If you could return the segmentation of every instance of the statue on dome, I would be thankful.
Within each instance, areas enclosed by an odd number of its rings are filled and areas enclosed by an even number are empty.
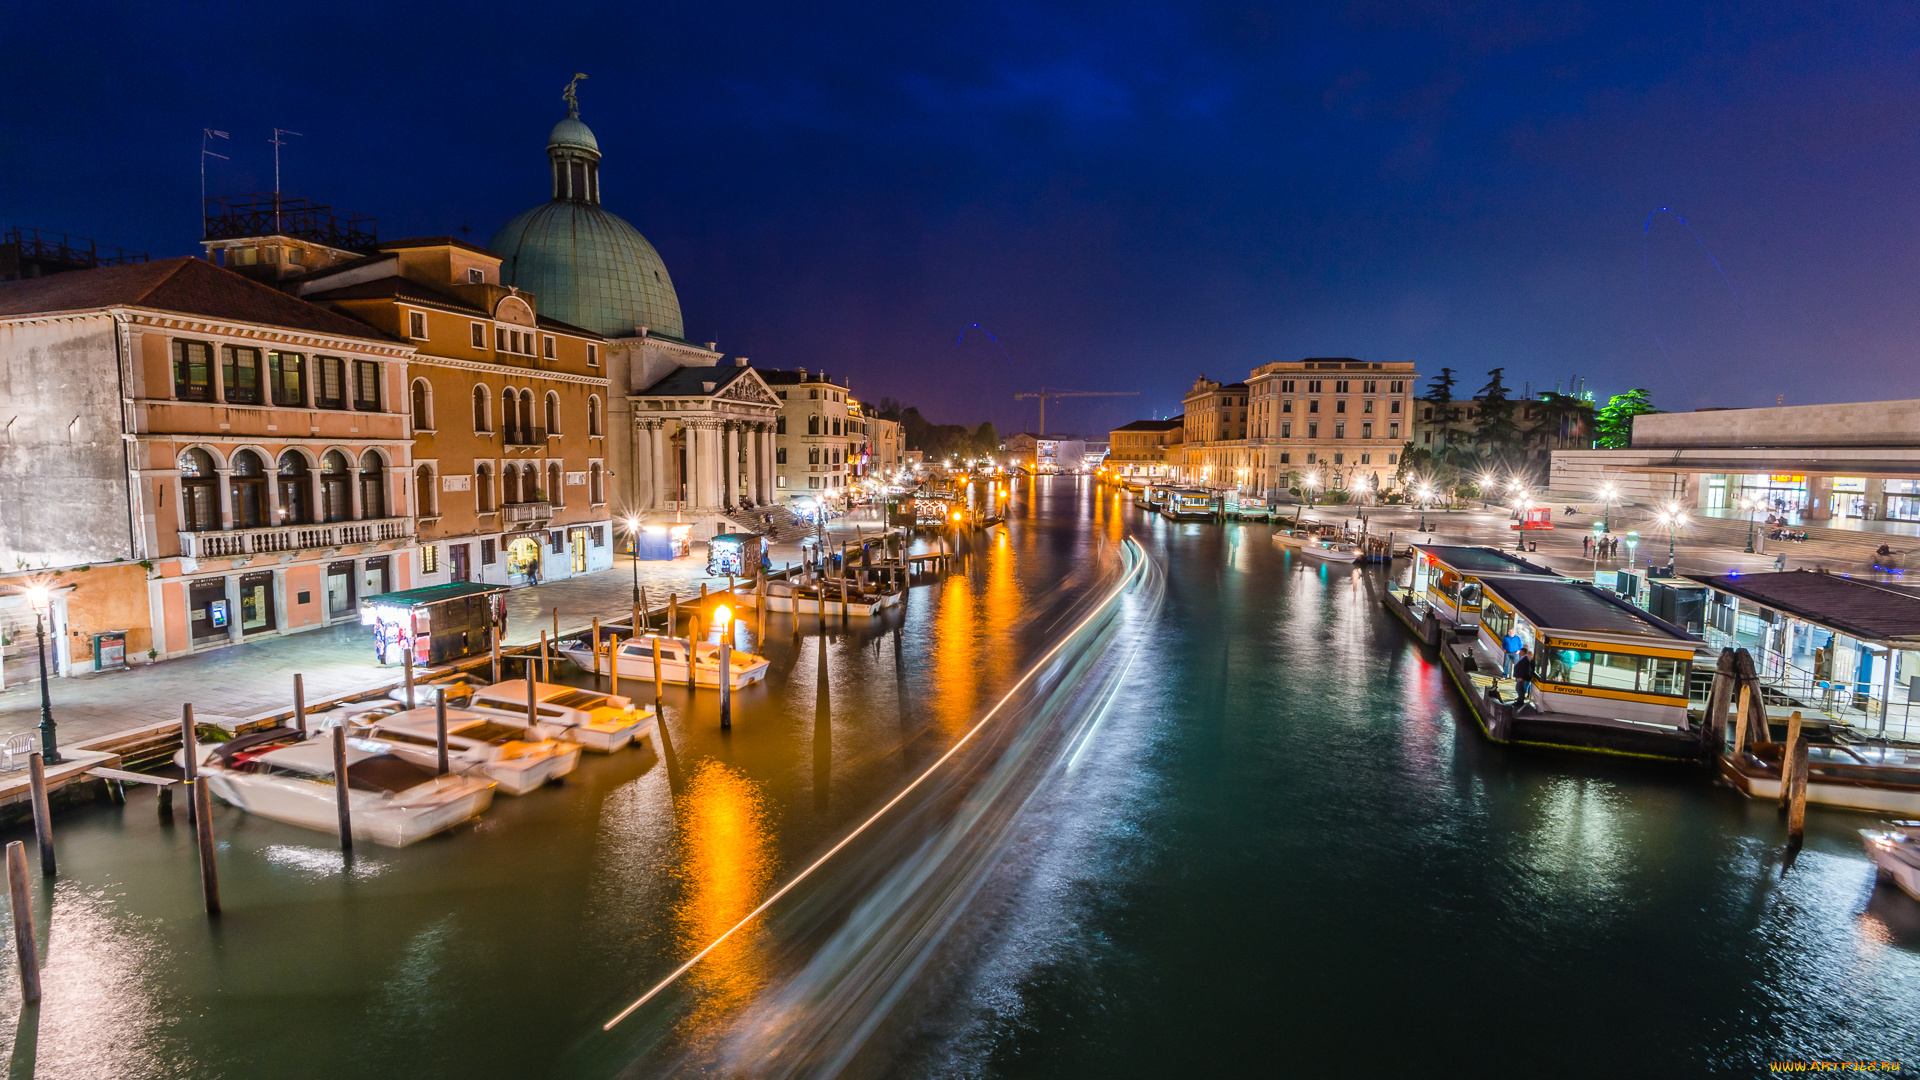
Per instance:
[[[567,104],[569,117],[578,120],[579,113],[576,90],[576,83],[589,77],[584,73],[576,73],[566,86],[562,95]]]

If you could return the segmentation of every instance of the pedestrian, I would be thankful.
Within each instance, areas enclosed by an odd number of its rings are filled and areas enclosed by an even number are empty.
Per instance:
[[[1527,702],[1534,676],[1534,662],[1530,650],[1523,646],[1513,668],[1513,677],[1515,681],[1515,697],[1512,705],[1516,711]]]
[[[1591,550],[1593,538],[1589,536],[1583,536],[1583,557],[1587,557],[1592,554]]]
[[[1503,676],[1511,676],[1516,656],[1524,649],[1524,644],[1517,634],[1511,628],[1502,640],[1503,650],[1503,657],[1502,672]]]

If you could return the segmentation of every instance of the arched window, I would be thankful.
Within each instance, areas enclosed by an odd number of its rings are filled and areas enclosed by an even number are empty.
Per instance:
[[[549,461],[546,470],[547,481],[546,492],[549,500],[556,506],[564,505],[563,477],[561,464],[556,461]]]
[[[817,415],[811,415],[808,419],[808,434],[816,436],[820,434],[820,417]]]
[[[509,463],[502,468],[503,502],[507,504],[515,504],[521,502],[518,468]]]
[[[264,464],[258,455],[250,450],[240,450],[232,457],[229,478],[234,528],[258,528],[269,524]]]
[[[590,395],[588,403],[588,436],[600,436],[604,434],[602,429],[601,400],[597,395]]]
[[[435,505],[435,487],[433,470],[429,465],[423,464],[416,469],[416,512],[420,517],[437,516]]]
[[[787,449],[784,447],[777,447],[775,453],[775,463],[783,465],[787,463]]]
[[[312,514],[310,467],[305,456],[295,450],[287,450],[281,455],[277,463],[277,480],[279,491],[281,522],[287,524],[307,524],[311,522]]]
[[[493,479],[491,467],[486,463],[477,463],[474,480],[476,508],[481,513],[491,512],[495,509],[493,501]]]
[[[539,475],[536,466],[531,462],[525,462],[521,468],[521,483],[523,498],[529,502],[538,502],[546,500],[550,494],[541,490],[539,486]]]
[[[775,434],[780,435],[786,434],[786,417],[783,415],[777,417],[775,421]]]
[[[820,449],[817,447],[811,447],[809,450],[809,464],[816,465],[820,464]]]
[[[491,431],[487,388],[483,385],[475,385],[473,392],[473,412],[474,430],[476,434],[483,434]]]
[[[509,442],[517,442],[519,424],[518,395],[509,387],[502,393],[502,431]]]
[[[322,511],[325,522],[335,522],[351,520],[351,468],[345,456],[337,450],[328,452],[322,459]]]
[[[412,383],[411,402],[413,427],[417,431],[434,431],[434,425],[431,408],[431,389],[426,379],[417,379]]]
[[[181,503],[185,526],[188,531],[204,531],[217,530],[221,527],[215,462],[206,451],[195,448],[181,452],[177,462],[181,480]]]
[[[531,389],[521,389],[520,396],[521,441],[525,445],[535,445],[535,403],[534,394]]]
[[[560,402],[558,394],[553,391],[548,391],[545,398],[545,409],[544,416],[546,429],[549,434],[559,434],[561,430],[560,413]]]
[[[368,450],[362,456],[360,463],[361,518],[367,520],[387,517],[384,476],[384,461],[376,451]]]
[[[589,499],[591,504],[600,505],[605,503],[603,468],[599,462],[590,463],[588,477],[589,485]]]

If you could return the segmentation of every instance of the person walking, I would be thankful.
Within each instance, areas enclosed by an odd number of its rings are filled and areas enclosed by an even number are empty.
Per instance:
[[[1516,683],[1515,696],[1512,706],[1517,711],[1522,705],[1527,704],[1531,686],[1534,678],[1534,661],[1530,650],[1522,646],[1518,658],[1514,664],[1512,675]]]
[[[1583,557],[1590,557],[1592,553],[1593,538],[1590,536],[1583,536]]]

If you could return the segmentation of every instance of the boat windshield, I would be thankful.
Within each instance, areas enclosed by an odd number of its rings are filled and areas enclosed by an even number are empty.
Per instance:
[[[574,690],[545,700],[543,704],[554,705],[566,708],[588,710],[608,704],[607,696],[584,691]]]
[[[391,793],[397,793],[433,781],[436,775],[431,770],[391,754],[380,754],[363,759],[348,766],[347,770],[350,789]]]
[[[490,722],[481,722],[472,726],[462,727],[456,733],[460,738],[490,743],[527,738],[526,729]]]

